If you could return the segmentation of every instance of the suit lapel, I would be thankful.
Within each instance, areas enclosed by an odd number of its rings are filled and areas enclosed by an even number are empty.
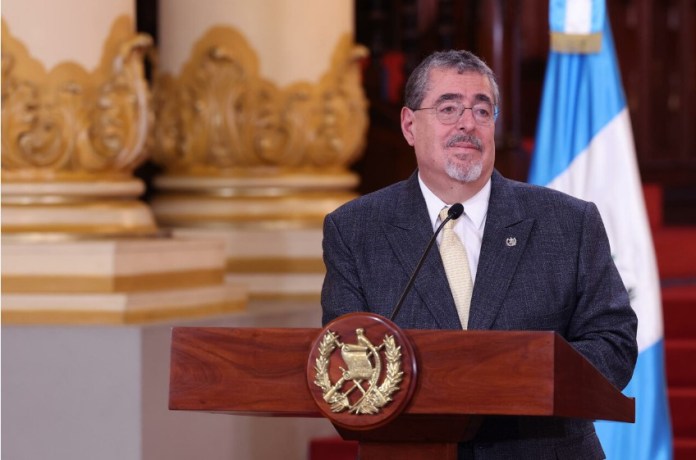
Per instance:
[[[525,249],[529,236],[535,220],[524,216],[511,189],[510,182],[494,171],[492,179],[492,186],[476,280],[472,297],[469,324],[469,329],[489,329],[493,324],[503,303],[510,283],[515,273],[519,261]]]
[[[407,180],[405,192],[398,197],[396,206],[389,212],[385,213],[386,218],[383,223],[383,228],[392,249],[400,262],[405,273],[410,277],[417,265],[433,233],[432,227],[425,202],[420,189],[416,172]],[[419,295],[442,329],[462,329],[460,324],[439,253],[435,245],[430,251],[416,279],[410,296]]]

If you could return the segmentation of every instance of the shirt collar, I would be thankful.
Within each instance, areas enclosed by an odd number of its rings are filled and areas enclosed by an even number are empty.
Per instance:
[[[487,212],[491,190],[491,179],[489,178],[484,187],[471,198],[462,203],[466,215],[472,222],[476,229],[481,229],[485,220]],[[420,188],[425,200],[432,226],[435,229],[439,219],[439,214],[443,207],[451,205],[443,201],[432,192],[422,180],[419,173],[418,177]]]

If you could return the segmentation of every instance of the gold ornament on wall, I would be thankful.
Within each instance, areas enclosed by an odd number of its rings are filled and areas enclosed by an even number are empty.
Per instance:
[[[2,21],[2,179],[13,181],[56,180],[87,180],[91,178],[118,177],[129,177],[135,168],[146,159],[147,151],[145,147],[152,124],[152,114],[147,83],[143,71],[143,56],[152,45],[150,36],[134,33],[132,19],[126,15],[115,21],[106,43],[100,64],[92,73],[73,62],[63,62],[47,72],[42,63],[32,57],[26,47],[10,33],[6,22]]]
[[[364,48],[353,44],[348,34],[340,40],[335,50],[330,68],[316,84],[300,82],[281,89],[259,75],[258,58],[242,35],[229,27],[215,27],[205,34],[193,48],[192,55],[178,78],[161,74],[156,80],[154,91],[157,120],[153,159],[166,168],[168,175],[244,176],[259,170],[268,172],[317,171],[324,173],[343,170],[361,154],[368,125],[367,102],[362,89],[359,60],[367,54]]]

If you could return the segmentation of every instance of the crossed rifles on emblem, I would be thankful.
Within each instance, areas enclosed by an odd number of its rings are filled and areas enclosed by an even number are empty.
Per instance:
[[[328,331],[323,338],[320,347],[320,355],[317,359],[315,368],[317,372],[315,382],[323,391],[323,399],[330,404],[333,412],[340,412],[346,409],[357,414],[373,414],[391,400],[391,394],[398,389],[398,384],[401,380],[402,375],[400,363],[400,348],[395,345],[393,337],[386,335],[383,343],[375,347],[365,335],[362,328],[356,329],[357,344],[350,344],[342,343],[334,332]],[[329,357],[336,347],[340,347],[342,358],[348,368],[339,367],[342,372],[342,376],[335,384],[331,384],[328,374]],[[379,352],[386,347],[387,371],[383,382],[378,388],[377,384],[382,371],[382,364]],[[348,397],[356,388],[363,394],[354,404],[350,404]],[[353,385],[344,392],[340,391],[344,383],[352,380]],[[363,384],[367,380],[367,389]]]

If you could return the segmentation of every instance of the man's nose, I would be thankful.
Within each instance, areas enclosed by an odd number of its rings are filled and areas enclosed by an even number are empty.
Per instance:
[[[458,119],[456,124],[458,129],[466,131],[471,131],[475,128],[476,122],[473,115],[473,108],[463,108],[463,111]]]

